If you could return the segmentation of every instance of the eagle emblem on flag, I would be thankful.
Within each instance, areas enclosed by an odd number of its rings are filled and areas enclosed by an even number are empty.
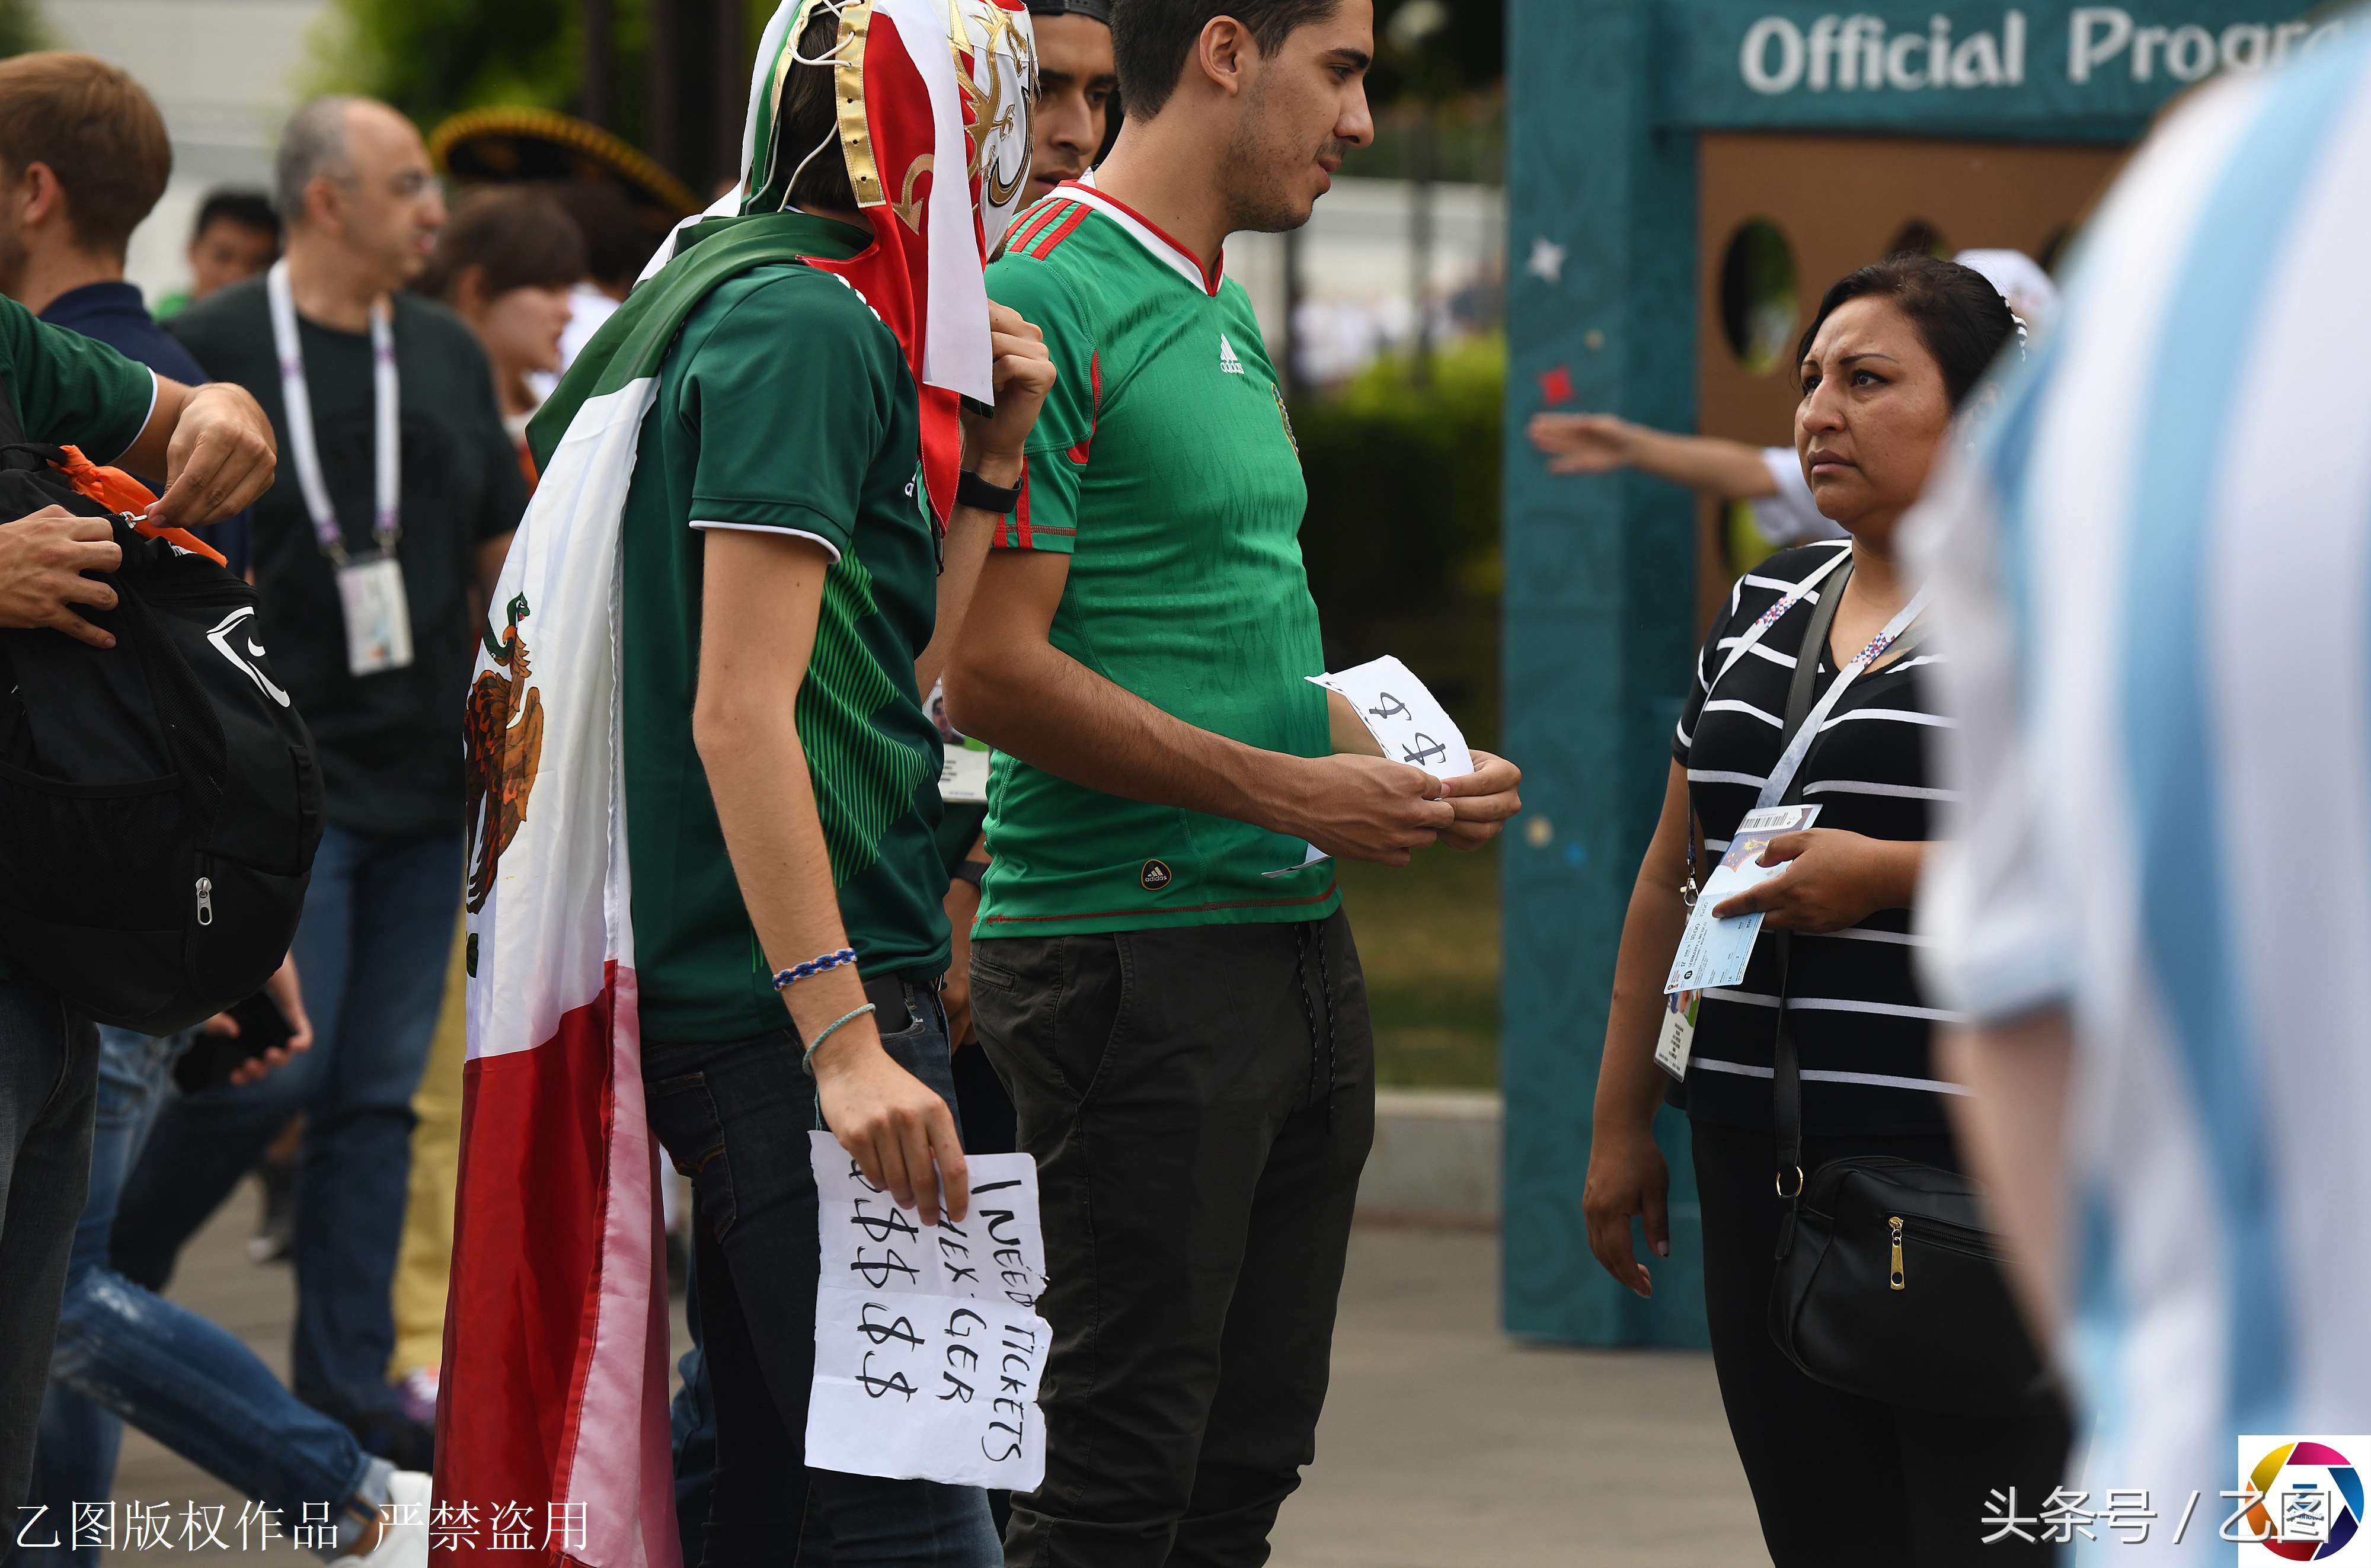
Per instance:
[[[512,597],[499,640],[491,627],[482,634],[485,650],[493,665],[475,677],[465,716],[467,818],[471,835],[471,871],[467,891],[467,909],[473,914],[481,910],[491,891],[501,858],[524,822],[542,752],[544,716],[540,695],[532,685],[530,655],[519,623],[531,613],[526,594]]]

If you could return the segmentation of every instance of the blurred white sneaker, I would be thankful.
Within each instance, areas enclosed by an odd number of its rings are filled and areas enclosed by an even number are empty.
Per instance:
[[[330,1568],[426,1568],[429,1561],[429,1519],[434,1479],[427,1473],[398,1470],[389,1478],[386,1516],[390,1521],[377,1546],[367,1553],[352,1554],[333,1560]]]

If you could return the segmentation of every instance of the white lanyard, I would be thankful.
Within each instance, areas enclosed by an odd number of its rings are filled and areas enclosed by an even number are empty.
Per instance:
[[[1733,646],[1706,689],[1707,700],[1723,677],[1759,642],[1770,628],[1852,557],[1849,542],[1842,542],[1833,547],[1833,559],[1789,589],[1787,594],[1764,612]]]
[[[1787,790],[1821,727],[1836,706],[1847,687],[1908,629],[1926,605],[1929,592],[1923,588],[1867,646],[1839,671],[1826,693],[1804,719],[1765,782],[1756,802],[1757,810],[1776,804]],[[1818,659],[1821,650],[1808,646],[1798,652],[1798,659]]]
[[[341,564],[347,559],[341,532],[324,480],[318,452],[287,260],[283,259],[269,271],[267,290],[285,410],[287,440],[319,548],[326,556]],[[382,554],[393,555],[399,534],[399,390],[389,305],[381,300],[370,309],[370,329],[374,363],[375,485],[374,538]]]

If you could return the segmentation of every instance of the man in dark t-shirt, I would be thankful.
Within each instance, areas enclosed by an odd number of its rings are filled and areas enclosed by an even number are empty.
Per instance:
[[[309,1056],[261,1084],[189,1096],[165,1112],[125,1192],[113,1250],[121,1272],[154,1288],[169,1274],[176,1253],[295,1111],[307,1114],[295,1253],[300,1292],[291,1383],[301,1399],[347,1423],[366,1446],[409,1469],[428,1469],[429,1429],[401,1413],[384,1377],[394,1334],[388,1296],[406,1205],[412,1097],[443,996],[462,877],[462,719],[478,612],[526,500],[481,349],[456,317],[399,291],[425,261],[445,212],[420,135],[399,113],[366,99],[323,99],[297,111],[278,152],[279,202],[289,225],[286,257],[264,277],[223,290],[175,318],[170,329],[215,378],[246,386],[266,409],[284,454],[278,480],[253,510],[253,561],[274,661],[312,731],[326,786],[327,828],[294,948],[317,1031]]]

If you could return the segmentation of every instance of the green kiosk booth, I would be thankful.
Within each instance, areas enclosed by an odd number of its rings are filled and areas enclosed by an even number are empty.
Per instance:
[[[1529,416],[1545,408],[1610,411],[1654,426],[1781,445],[1791,440],[1793,342],[1829,282],[1892,250],[2007,247],[2054,263],[2151,120],[2171,98],[2220,73],[2258,70],[2319,46],[2342,25],[2298,0],[1792,4],[1761,0],[1509,0],[1509,366],[1504,438],[1506,751],[1523,765],[1525,809],[1503,847],[1504,1328],[1514,1336],[1583,1345],[1704,1345],[1700,1241],[1683,1116],[1665,1109],[1658,1133],[1671,1165],[1671,1258],[1658,1264],[1651,1303],[1618,1288],[1589,1253],[1581,1205],[1598,1062],[1620,932],[1638,861],[1655,820],[1699,627],[1730,578],[1711,513],[1681,489],[1636,474],[1554,478],[1523,435]]]

